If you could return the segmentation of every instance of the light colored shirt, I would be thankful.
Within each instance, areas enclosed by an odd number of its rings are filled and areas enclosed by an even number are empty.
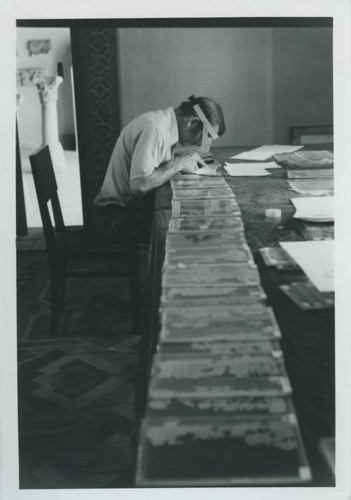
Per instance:
[[[109,204],[117,204],[123,206],[137,206],[140,199],[135,197],[130,188],[130,181],[148,176],[165,161],[169,161],[172,157],[172,148],[178,141],[178,127],[174,109],[171,107],[164,110],[159,110],[145,113],[131,121],[122,131],[114,147],[101,189],[93,202],[94,206],[103,206]]]

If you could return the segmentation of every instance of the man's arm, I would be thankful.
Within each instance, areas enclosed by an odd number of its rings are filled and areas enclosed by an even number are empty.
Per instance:
[[[148,176],[135,179],[130,182],[130,187],[134,196],[142,196],[167,182],[169,180],[177,173],[181,171],[183,172],[190,173],[197,169],[199,165],[206,166],[206,165],[197,153],[193,153],[182,157],[172,159],[163,163]]]

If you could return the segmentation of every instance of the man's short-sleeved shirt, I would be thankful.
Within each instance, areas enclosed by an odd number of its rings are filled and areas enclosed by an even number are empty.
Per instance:
[[[117,204],[123,206],[136,206],[140,200],[133,195],[130,188],[130,181],[139,178],[148,176],[165,161],[169,161],[172,157],[172,148],[178,141],[178,127],[174,109],[171,107],[166,109],[146,113],[131,121],[122,131],[114,147],[102,186],[94,201],[94,206],[103,206],[109,204]]]

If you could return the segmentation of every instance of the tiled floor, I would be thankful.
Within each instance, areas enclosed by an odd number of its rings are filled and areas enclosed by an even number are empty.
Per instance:
[[[135,458],[136,432],[135,394],[138,377],[138,361],[140,336],[131,333],[128,277],[72,278],[67,280],[65,312],[60,313],[59,329],[56,335],[49,335],[50,309],[48,273],[46,252],[18,252],[17,270],[18,356],[19,477],[20,489],[47,489],[49,498],[52,489],[99,488],[128,488],[133,486],[133,474]],[[147,253],[141,254],[143,290],[146,280]]]

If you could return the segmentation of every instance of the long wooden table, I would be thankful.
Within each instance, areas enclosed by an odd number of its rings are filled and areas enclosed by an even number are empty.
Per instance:
[[[282,171],[277,169],[269,177],[225,177],[228,184],[234,192],[241,211],[245,230],[245,235],[259,270],[261,283],[268,297],[268,305],[273,308],[282,333],[281,345],[283,350],[286,367],[293,391],[293,398],[303,438],[313,475],[313,486],[333,486],[334,479],[318,451],[318,443],[321,437],[335,435],[335,389],[334,366],[334,310],[303,311],[284,295],[278,286],[307,279],[302,271],[284,271],[266,267],[259,252],[262,247],[277,246],[279,241],[292,241],[303,240],[298,223],[292,216],[295,210],[289,198],[299,196],[290,190]],[[159,302],[161,290],[161,276],[165,247],[165,239],[170,218],[172,193],[169,182],[157,190],[155,203],[154,222],[150,258],[151,278],[149,294],[149,310],[147,343],[143,346],[146,353],[147,365],[144,369],[144,394],[148,383],[148,375],[159,332]],[[221,165],[233,155],[249,149],[249,147],[213,148],[212,152]],[[283,216],[277,221],[264,218],[266,208],[280,208]]]

